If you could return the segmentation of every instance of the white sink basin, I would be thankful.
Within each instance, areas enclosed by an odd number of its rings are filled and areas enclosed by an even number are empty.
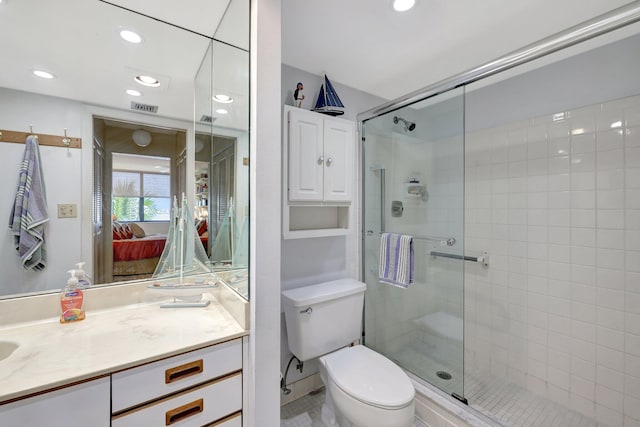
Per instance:
[[[6,341],[0,341],[0,361],[1,361],[9,357],[19,346],[17,343]]]

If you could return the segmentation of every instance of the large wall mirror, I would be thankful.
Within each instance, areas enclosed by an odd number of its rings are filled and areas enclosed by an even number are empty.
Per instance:
[[[69,271],[82,261],[95,284],[110,284],[150,278],[166,243],[173,197],[185,195],[192,213],[195,229],[213,268],[237,281],[236,290],[247,298],[248,235],[249,11],[249,0],[193,1],[186,8],[168,0],[145,2],[130,0],[65,0],[59,3],[42,0],[7,0],[0,2],[0,48],[3,53],[3,70],[0,74],[0,154],[4,164],[0,189],[0,220],[6,225],[0,228],[0,298],[56,291],[65,286]],[[44,269],[25,268],[25,260],[16,249],[14,233],[8,226],[18,187],[20,170],[28,135],[38,135],[44,189],[36,189],[46,195],[48,219],[45,228]],[[65,136],[72,142],[66,146]]]

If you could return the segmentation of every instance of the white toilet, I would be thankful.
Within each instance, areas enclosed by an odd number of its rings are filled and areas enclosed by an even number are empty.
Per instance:
[[[303,362],[320,356],[320,375],[326,386],[326,400],[322,409],[323,422],[329,426],[352,427],[409,427],[413,425],[415,389],[405,372],[387,358],[362,345],[346,347],[361,337],[362,320],[365,284],[352,279],[342,279],[289,290],[282,292],[289,347],[292,353]]]

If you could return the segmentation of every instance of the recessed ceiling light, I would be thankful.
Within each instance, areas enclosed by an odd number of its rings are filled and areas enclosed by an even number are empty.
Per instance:
[[[129,30],[121,30],[120,33],[121,38],[128,42],[132,43],[137,44],[142,42],[142,37],[137,33],[133,31]]]
[[[622,121],[617,121],[612,123],[611,123],[610,127],[613,128],[617,128],[622,127]]]
[[[35,70],[34,69],[33,74],[41,78],[48,79],[53,79],[54,77],[54,75],[48,72],[40,70]]]
[[[408,10],[412,8],[415,4],[415,0],[394,0],[393,5],[393,6],[396,11],[403,12]]]
[[[143,85],[152,87],[156,87],[160,86],[160,82],[156,79],[153,77],[145,75],[135,76],[135,81]]]
[[[214,96],[213,95],[213,99],[217,102],[222,103],[231,103],[233,102],[233,98],[230,96],[223,94],[218,94]]]
[[[225,109],[216,109],[215,111],[216,113],[224,115],[224,114],[228,114],[228,111]]]
[[[126,89],[126,93],[132,96],[139,97],[137,96],[141,96],[141,93],[138,91],[132,89],[128,89],[127,91]]]

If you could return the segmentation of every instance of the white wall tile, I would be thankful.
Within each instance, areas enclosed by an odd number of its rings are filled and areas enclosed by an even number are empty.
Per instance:
[[[612,210],[598,209],[596,215],[596,225],[598,228],[611,229],[625,229],[625,210]]]
[[[596,175],[597,183],[597,189],[602,190],[608,190],[623,189],[625,184],[625,173],[623,169],[616,170],[598,171]]]
[[[620,149],[619,150],[601,151],[597,153],[597,170],[601,171],[608,170],[616,169],[620,169],[624,168],[624,150]]]
[[[596,382],[597,384],[612,390],[619,392],[624,392],[624,374],[620,371],[613,369],[607,367],[599,363],[598,363],[596,367]]]
[[[559,173],[555,174],[549,173],[548,180],[548,191],[566,191],[570,189],[570,173]]]
[[[596,148],[598,151],[602,151],[620,149],[624,147],[624,143],[623,134],[621,130],[612,130],[611,129],[597,132],[596,137]]]

